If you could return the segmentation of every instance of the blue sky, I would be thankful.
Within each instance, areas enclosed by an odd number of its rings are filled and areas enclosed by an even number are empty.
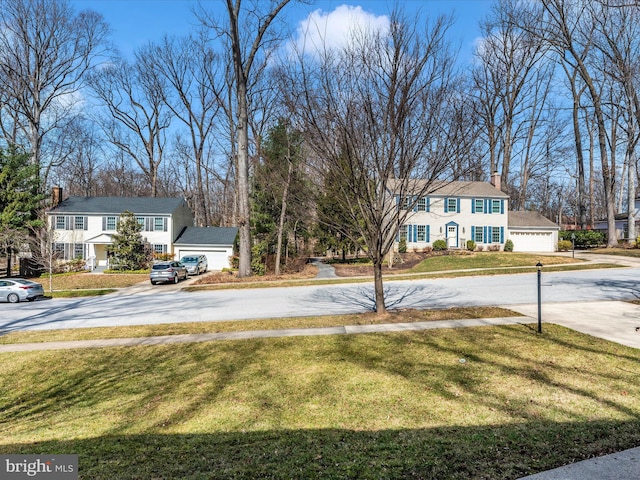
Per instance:
[[[89,8],[102,14],[112,29],[112,39],[121,52],[129,58],[135,49],[149,41],[157,41],[164,35],[185,35],[194,27],[195,19],[191,11],[195,2],[191,0],[73,0],[72,4],[77,9]],[[455,28],[451,31],[451,41],[460,47],[461,60],[470,59],[472,54],[474,42],[479,36],[478,21],[489,12],[493,0],[406,0],[397,2],[409,14],[417,10],[421,11],[423,15],[433,16],[444,13],[453,13],[456,18]],[[396,2],[388,0],[317,0],[309,4],[301,4],[294,2],[286,7],[285,15],[293,30],[313,12],[320,9],[326,15],[343,5],[360,6],[364,12],[377,16],[388,14]],[[223,15],[222,0],[203,0],[202,4],[211,11],[217,10]]]

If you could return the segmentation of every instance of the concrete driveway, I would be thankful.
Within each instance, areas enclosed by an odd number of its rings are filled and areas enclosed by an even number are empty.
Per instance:
[[[546,322],[550,322],[590,335],[635,348],[640,348],[640,306],[628,302],[618,301],[594,301],[590,302],[568,302],[546,303],[542,305],[542,330]],[[537,304],[528,304],[524,305],[509,305],[504,307],[532,318],[533,322],[537,322],[538,314]]]

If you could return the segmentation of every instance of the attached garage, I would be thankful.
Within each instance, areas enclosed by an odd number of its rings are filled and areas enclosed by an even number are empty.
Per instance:
[[[238,230],[236,227],[186,227],[174,243],[174,248],[175,258],[179,259],[185,256],[196,255],[206,255],[208,263],[208,270],[219,271],[230,267],[230,259],[233,254],[233,246]]]
[[[510,211],[508,219],[508,238],[513,242],[514,252],[555,252],[557,248],[558,232],[560,229],[556,224],[537,212],[527,211]]]

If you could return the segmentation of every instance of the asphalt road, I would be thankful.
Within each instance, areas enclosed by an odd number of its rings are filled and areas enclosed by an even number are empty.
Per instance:
[[[161,286],[138,291],[135,287],[118,294],[99,297],[44,300],[30,303],[0,304],[0,332],[24,330],[134,325],[200,321],[216,321],[371,312],[374,305],[373,284],[360,284],[248,289],[193,292],[183,292]],[[463,277],[459,278],[384,282],[387,308],[441,308],[457,306],[508,305],[532,304],[537,302],[537,279],[535,274],[527,274]],[[621,300],[640,297],[640,267],[554,273],[542,273],[542,303],[604,300]]]

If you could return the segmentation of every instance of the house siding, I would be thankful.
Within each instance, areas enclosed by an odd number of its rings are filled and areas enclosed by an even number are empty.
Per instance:
[[[425,211],[418,211],[415,207],[408,214],[404,224],[406,227],[396,240],[405,236],[408,250],[419,250],[432,245],[437,240],[445,240],[450,248],[466,248],[466,241],[471,240],[484,247],[497,244],[503,249],[507,231],[507,225],[508,199],[497,197],[438,195],[428,195],[426,203],[430,207]],[[424,240],[418,240],[418,228],[428,232]],[[481,242],[476,240],[476,232],[482,232]],[[396,203],[401,207],[402,203],[399,198]]]

